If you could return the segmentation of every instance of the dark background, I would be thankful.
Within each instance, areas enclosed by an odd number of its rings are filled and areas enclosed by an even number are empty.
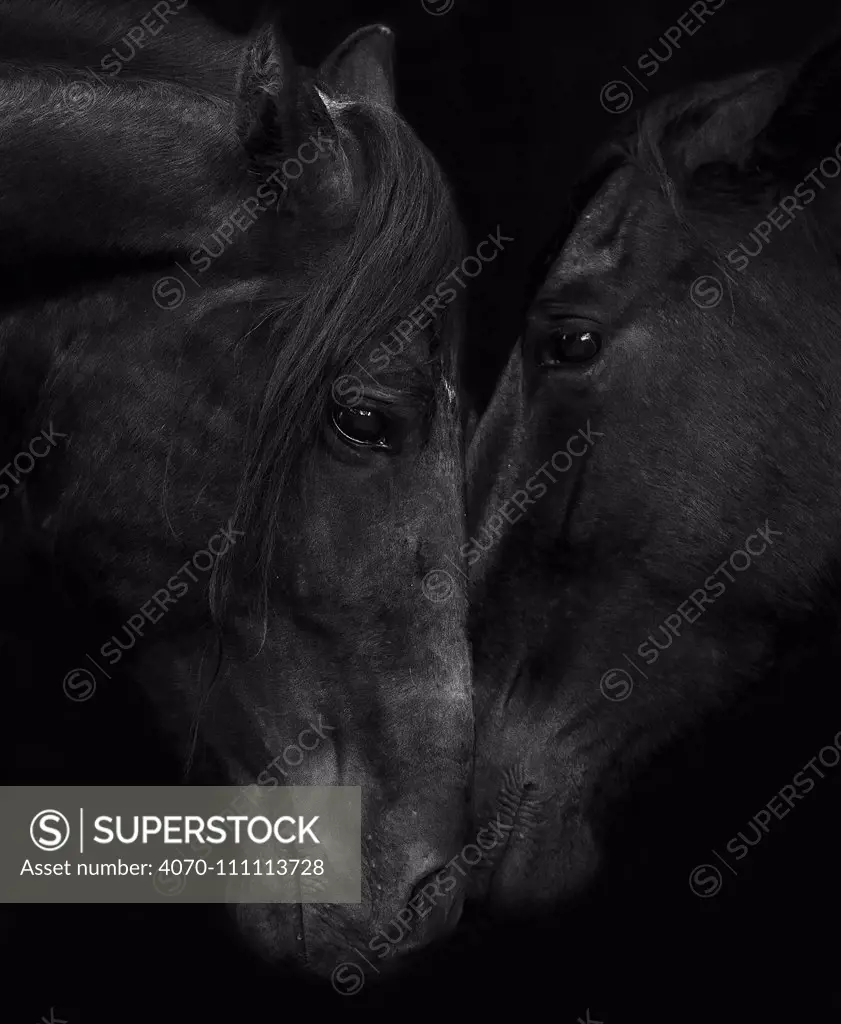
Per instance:
[[[766,836],[714,899],[700,900],[688,891],[687,873],[727,842],[841,727],[841,719],[821,695],[837,687],[838,661],[816,664],[798,681],[801,716],[792,716],[779,691],[750,696],[743,706],[658,759],[612,817],[607,868],[596,889],[558,921],[496,925],[471,912],[465,929],[391,988],[347,998],[310,991],[289,979],[260,969],[226,936],[220,908],[160,907],[29,907],[0,917],[0,1020],[34,1024],[51,1010],[68,1024],[135,1021],[153,1024],[255,1024],[351,1018],[406,1020],[546,1017],[571,1024],[579,1017],[615,1024],[642,1021],[766,1022],[841,1021],[837,826],[841,766]],[[426,13],[420,1],[343,3],[310,0],[281,5],[284,28],[299,62],[316,66],[350,31],[379,20],[397,33],[398,100],[403,112],[449,174],[473,243],[498,227],[515,239],[471,287],[466,382],[481,407],[519,331],[531,266],[564,218],[570,186],[593,150],[620,120],[602,108],[599,92],[672,26],[692,2],[497,4],[460,0],[441,17]],[[61,697],[54,717],[42,706],[36,729],[7,712],[6,728],[31,734],[10,775],[15,781],[55,781],[66,764],[76,780],[101,781],[103,764],[113,784],[169,782],[175,776],[142,700],[128,687],[113,688],[92,706],[73,707]],[[836,21],[836,5],[727,2],[647,83],[657,95],[692,81],[793,56]],[[49,618],[63,625],[39,645],[37,675],[54,680],[65,672],[76,628],[97,616],[82,594],[68,592]],[[4,581],[16,600],[0,610],[10,634],[39,636],[28,612],[42,600],[29,583],[31,566],[6,564]],[[261,5],[243,0],[191,0],[237,31],[247,31]],[[35,676],[22,644],[3,656],[8,679]],[[837,620],[819,628],[838,634]]]

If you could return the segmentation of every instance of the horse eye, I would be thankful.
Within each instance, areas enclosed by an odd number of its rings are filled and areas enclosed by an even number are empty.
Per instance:
[[[558,331],[547,336],[537,347],[537,357],[540,366],[557,366],[567,364],[585,363],[595,358],[602,346],[602,337],[598,332],[588,330],[582,331],[564,332]]]
[[[333,424],[340,436],[346,441],[356,446],[375,447],[387,450],[393,449],[387,437],[389,423],[388,418],[383,414],[375,410],[359,406],[350,407],[337,405],[333,409],[332,418]]]

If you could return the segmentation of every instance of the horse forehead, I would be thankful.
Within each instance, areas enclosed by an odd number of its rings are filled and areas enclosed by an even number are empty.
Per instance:
[[[642,188],[634,167],[623,167],[616,171],[601,188],[582,213],[564,244],[546,279],[546,287],[550,289],[561,284],[568,285],[595,278],[615,279],[623,270],[627,274],[634,264],[633,255],[647,237],[646,226],[650,221],[652,227],[656,215],[649,190]]]

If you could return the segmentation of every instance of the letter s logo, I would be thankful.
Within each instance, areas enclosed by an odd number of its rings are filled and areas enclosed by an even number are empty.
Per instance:
[[[53,810],[44,810],[35,815],[31,822],[30,829],[30,836],[33,842],[39,849],[50,852],[56,851],[66,844],[70,834],[70,826],[66,817],[60,812]]]

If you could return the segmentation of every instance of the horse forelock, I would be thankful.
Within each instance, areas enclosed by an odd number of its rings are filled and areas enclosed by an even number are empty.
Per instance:
[[[356,147],[361,172],[352,213],[341,226],[333,224],[331,241],[313,261],[316,266],[298,295],[276,306],[262,304],[261,320],[271,324],[266,335],[271,373],[259,401],[255,428],[249,442],[238,496],[236,518],[257,549],[251,548],[260,576],[260,600],[265,610],[280,509],[301,459],[312,446],[331,397],[330,382],[342,368],[351,365],[371,342],[385,335],[416,306],[418,297],[453,269],[463,250],[462,234],[448,186],[435,161],[399,115],[381,106],[354,103],[328,108],[340,138],[350,138],[350,147]],[[232,586],[230,563],[222,566],[210,592],[214,618],[220,625]],[[455,354],[443,346],[436,357],[415,370],[415,376],[424,376],[432,391],[438,370],[453,368]],[[447,314],[441,316],[435,330],[439,337],[446,333]]]

